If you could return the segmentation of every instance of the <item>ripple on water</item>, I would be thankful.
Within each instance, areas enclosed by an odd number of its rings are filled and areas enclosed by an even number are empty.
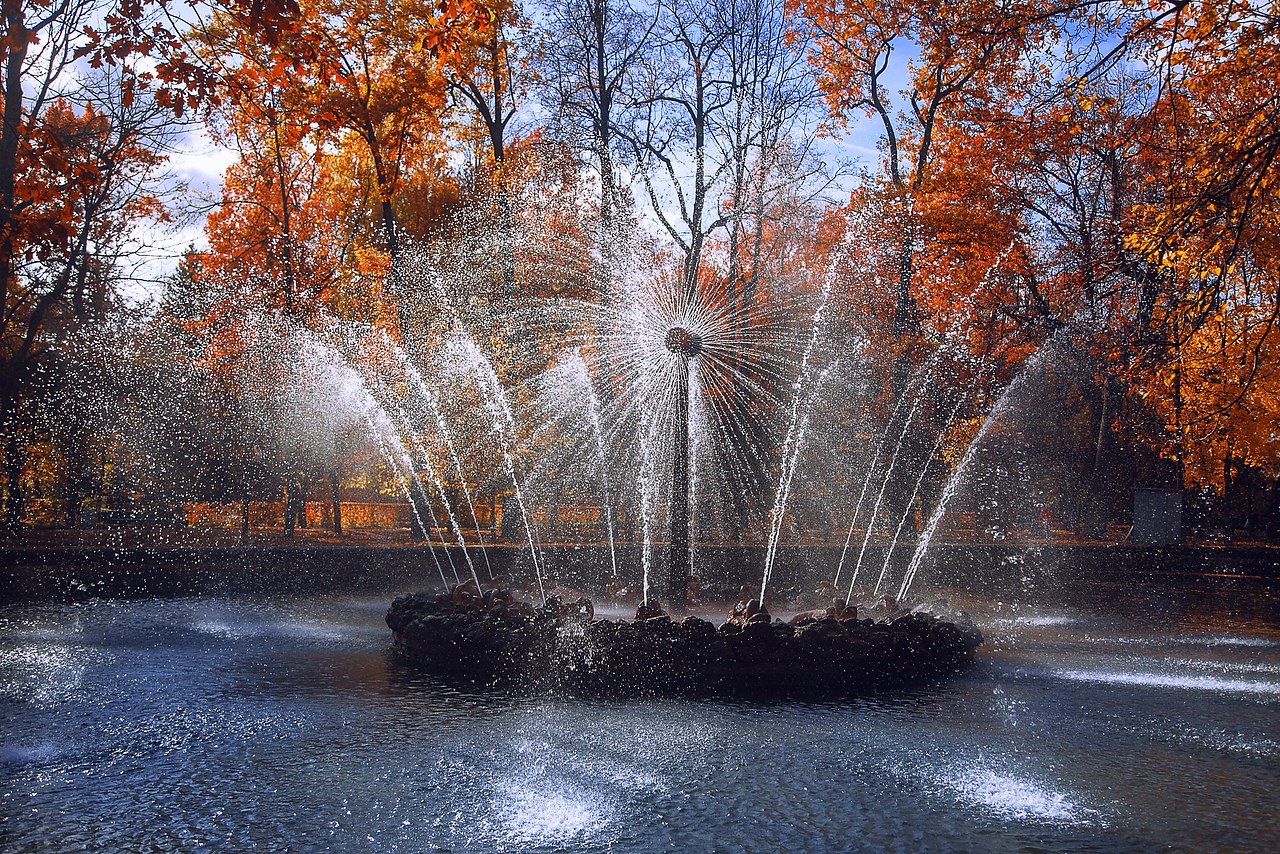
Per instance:
[[[1181,639],[1166,632],[1141,649],[1087,637],[1102,625],[1082,613],[1083,629],[1049,630],[1063,611],[1023,611],[1005,625],[1018,641],[942,687],[830,704],[771,704],[680,701],[593,703],[461,692],[385,665],[386,630],[367,607],[347,609],[315,601],[211,599],[111,604],[62,611],[61,624],[42,612],[12,611],[0,629],[0,777],[12,778],[7,841],[17,848],[72,850],[535,850],[1018,850],[1030,846],[1062,850],[1147,850],[1178,842],[1197,848],[1264,849],[1275,825],[1266,810],[1275,787],[1275,656],[1269,641],[1232,644],[1235,628]],[[1086,690],[1083,680],[1117,686]]]

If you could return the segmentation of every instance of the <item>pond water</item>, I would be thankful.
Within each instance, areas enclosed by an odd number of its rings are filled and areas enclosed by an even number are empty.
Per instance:
[[[976,665],[961,675],[894,694],[827,703],[761,703],[671,700],[600,702],[463,692],[415,675],[392,661],[383,616],[391,594],[365,597],[202,598],[0,608],[0,849],[21,851],[183,850],[504,851],[786,850],[1023,851],[1273,850],[1280,835],[1280,648],[1274,599],[1265,586],[1210,580],[1213,597],[1090,587],[1090,597],[1032,597],[1039,605],[951,595],[977,619],[988,639]]]

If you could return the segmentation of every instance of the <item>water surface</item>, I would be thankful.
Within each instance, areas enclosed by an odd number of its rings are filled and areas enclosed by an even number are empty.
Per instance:
[[[1267,591],[1228,587],[1209,597],[1138,590],[1049,605],[950,595],[976,615],[989,640],[976,666],[960,676],[894,694],[830,703],[759,703],[667,700],[610,703],[467,693],[415,675],[391,661],[383,616],[389,597],[202,598],[0,608],[0,849],[20,851],[184,850],[505,851],[781,850],[1026,851],[1268,850],[1280,839],[1280,640]]]

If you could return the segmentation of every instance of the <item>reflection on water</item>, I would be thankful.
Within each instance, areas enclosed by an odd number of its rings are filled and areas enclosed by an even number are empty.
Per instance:
[[[950,603],[974,612],[990,641],[966,674],[897,694],[826,703],[765,703],[690,701],[597,702],[465,692],[422,677],[389,661],[382,615],[389,598],[200,599],[0,608],[0,849],[61,851],[306,849],[371,850],[1027,850],[1266,849],[1280,834],[1273,796],[1280,781],[1280,638],[1268,592],[1207,597],[1134,591],[1089,602],[1080,594],[1017,601],[947,593]]]

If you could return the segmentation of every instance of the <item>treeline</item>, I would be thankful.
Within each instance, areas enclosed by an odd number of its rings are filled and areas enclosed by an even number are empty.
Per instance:
[[[567,329],[550,324],[531,337],[520,313],[535,299],[607,304],[619,278],[643,268],[689,294],[714,293],[746,338],[771,307],[834,282],[833,314],[848,346],[874,356],[871,407],[884,422],[927,363],[938,400],[931,429],[953,433],[939,452],[950,462],[1031,354],[1052,349],[1039,400],[1022,420],[1021,452],[1048,461],[1032,474],[1071,493],[1044,496],[1059,517],[1096,527],[1122,516],[1133,485],[1193,490],[1205,525],[1274,529],[1280,464],[1278,153],[1280,149],[1280,4],[1229,0],[1197,2],[713,0],[547,0],[532,3],[404,0],[210,0],[190,6],[101,0],[16,0],[3,19],[4,120],[0,143],[0,411],[5,522],[18,526],[29,497],[56,498],[73,527],[86,500],[102,507],[281,498],[295,509],[308,493],[394,494],[403,487],[361,418],[306,398],[304,371],[339,371],[319,357],[298,361],[310,333],[363,329],[346,350],[373,363],[405,355],[425,372],[451,324],[464,323],[488,343],[503,380],[515,387],[544,368]],[[197,123],[236,157],[206,221],[206,249],[188,252],[156,298],[140,302],[137,282],[147,234],[190,202],[167,170],[173,143]],[[484,495],[503,489],[499,454],[477,443],[465,486]],[[843,156],[871,120],[879,151]]]

